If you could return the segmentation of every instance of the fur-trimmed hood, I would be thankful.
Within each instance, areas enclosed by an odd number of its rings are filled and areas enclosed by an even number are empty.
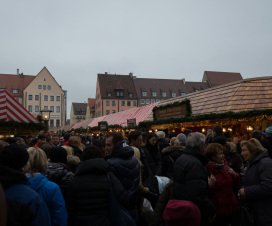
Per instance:
[[[171,152],[175,151],[179,151],[183,152],[185,148],[186,147],[180,146],[169,146],[167,147],[162,150],[162,154],[170,153]]]

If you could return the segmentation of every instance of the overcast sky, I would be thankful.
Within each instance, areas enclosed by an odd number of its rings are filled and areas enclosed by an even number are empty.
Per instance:
[[[201,81],[204,70],[232,72],[240,72],[244,78],[267,76],[272,76],[272,0],[266,0],[204,0],[133,0],[45,0],[1,0],[0,5],[0,73],[15,74],[18,67],[25,75],[37,75],[45,65],[63,89],[68,91],[68,118],[70,118],[71,102],[83,102],[95,97],[97,73],[106,73],[127,74],[131,72],[139,78],[159,78],[180,79],[185,78],[186,81]]]

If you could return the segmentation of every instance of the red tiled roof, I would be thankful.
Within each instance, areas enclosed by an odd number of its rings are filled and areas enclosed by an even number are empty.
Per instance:
[[[203,80],[205,80],[212,86],[210,87],[214,87],[216,86],[225,84],[237,81],[244,79],[243,78],[240,73],[226,72],[207,71],[204,71]]]
[[[23,91],[33,80],[36,76],[26,75],[22,75],[4,74],[0,74],[0,89],[4,89],[11,93],[14,97],[23,97]],[[11,91],[14,89],[18,89],[18,93],[16,93],[16,94]]]

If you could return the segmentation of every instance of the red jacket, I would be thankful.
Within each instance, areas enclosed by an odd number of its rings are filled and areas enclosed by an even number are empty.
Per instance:
[[[207,165],[206,166],[210,174],[214,175],[216,179],[215,185],[211,187],[210,185],[211,200],[214,204],[216,207],[216,214],[219,215],[230,215],[235,211],[237,210],[238,206],[238,202],[233,192],[233,187],[238,187],[239,185],[239,175],[237,172],[235,178],[230,175],[227,170],[228,166],[226,161],[225,160],[225,165],[223,168],[219,169],[220,168],[215,168],[211,162],[207,163]]]

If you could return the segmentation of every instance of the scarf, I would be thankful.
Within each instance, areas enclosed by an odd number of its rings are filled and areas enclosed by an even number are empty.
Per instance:
[[[211,161],[211,163],[214,167],[214,168],[218,169],[222,169],[224,167],[224,163],[219,163],[221,164],[214,162]]]

